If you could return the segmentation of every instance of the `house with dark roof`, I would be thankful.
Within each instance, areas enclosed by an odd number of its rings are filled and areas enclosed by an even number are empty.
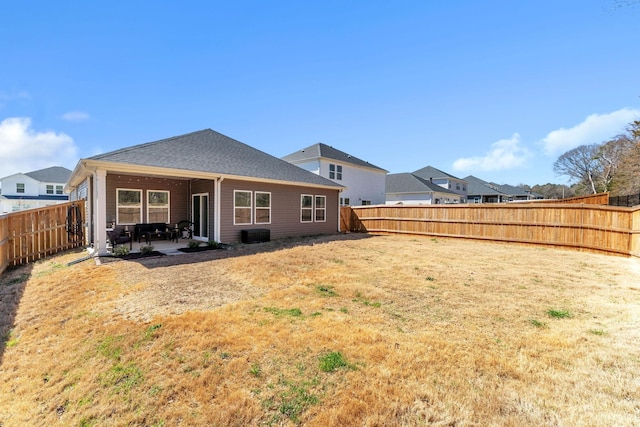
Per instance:
[[[71,173],[69,169],[59,166],[51,167],[26,173],[17,173],[0,179],[0,213],[7,213],[48,206],[68,202],[69,196],[62,191]]]
[[[411,173],[407,173],[391,174],[387,175],[386,194],[386,204],[432,204],[455,203],[466,203],[467,191],[467,183],[463,180],[440,170],[430,166],[427,166]]]
[[[472,175],[463,178],[468,184],[468,197],[469,203],[496,203],[518,201],[539,199],[543,199],[544,196],[519,187],[513,186],[506,184],[501,185],[485,181]]]
[[[430,180],[422,178],[412,173],[398,173],[396,174],[388,174],[386,182],[386,204],[398,204],[409,205],[432,204],[459,203],[464,203],[464,197],[457,193],[433,182]]]
[[[340,199],[341,205],[350,206],[380,204],[385,204],[385,188],[386,170],[354,156],[322,143],[317,143],[308,147],[285,156],[282,159],[313,173],[331,180],[345,187]]]
[[[339,231],[339,196],[344,187],[340,184],[312,173],[210,129],[200,131],[124,148],[80,160],[68,181],[66,190],[71,194],[72,200],[85,199],[89,221],[88,235],[98,255],[107,254],[107,228],[133,225],[143,223],[162,223],[170,225],[186,220],[192,221],[192,237],[197,240],[230,243],[241,241],[242,233],[254,229],[268,229],[272,238],[317,234],[331,234]]]

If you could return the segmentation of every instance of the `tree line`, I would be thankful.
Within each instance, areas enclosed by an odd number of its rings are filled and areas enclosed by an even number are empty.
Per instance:
[[[629,125],[624,132],[603,143],[597,144],[582,145],[565,152],[554,162],[553,169],[558,175],[570,177],[571,187],[549,184],[542,186],[535,186],[530,189],[551,198],[552,196],[546,192],[562,189],[563,195],[554,194],[553,198],[609,192],[611,196],[626,195],[640,192],[640,120],[636,120]]]

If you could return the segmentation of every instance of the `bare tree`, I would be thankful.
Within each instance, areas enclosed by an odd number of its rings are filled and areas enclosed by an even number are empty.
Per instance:
[[[597,194],[599,189],[596,184],[601,173],[600,166],[600,162],[597,158],[600,146],[596,144],[590,145],[582,145],[570,150],[563,154],[554,162],[553,169],[557,174],[567,176],[572,180],[578,183],[582,182],[588,186],[593,194]]]

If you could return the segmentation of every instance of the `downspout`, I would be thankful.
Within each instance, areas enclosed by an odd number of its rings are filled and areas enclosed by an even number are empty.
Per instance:
[[[341,211],[340,196],[343,191],[343,189],[340,189],[338,193],[337,203],[338,205],[338,209],[337,228],[339,234],[341,231],[341,226],[340,228],[341,222]]]
[[[214,207],[214,240],[217,242],[221,242],[221,231],[220,227],[221,209],[221,184],[225,177],[218,177],[215,181]]]

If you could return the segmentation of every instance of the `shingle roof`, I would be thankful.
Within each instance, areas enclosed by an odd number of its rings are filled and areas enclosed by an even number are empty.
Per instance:
[[[506,184],[498,185],[500,184],[491,183],[491,185],[495,186],[498,190],[508,195],[517,196],[522,196],[529,195],[532,193],[527,191],[522,188]]]
[[[153,142],[145,143],[98,155],[88,158],[94,160],[136,165],[184,170],[234,176],[311,184],[341,188],[339,184],[298,167],[210,129],[198,131]]]
[[[294,163],[298,163],[305,160],[311,160],[321,158],[331,159],[345,163],[349,163],[358,166],[376,169],[387,173],[387,171],[366,161],[360,159],[323,143],[317,143],[315,144],[285,156],[282,159],[288,162]]]
[[[504,194],[489,186],[489,183],[481,179],[471,175],[468,176],[463,179],[467,182],[467,193],[469,196],[476,195],[499,195]]]
[[[41,182],[56,183],[66,183],[70,176],[72,172],[68,169],[63,167],[57,166],[47,168],[31,172],[24,174],[36,180]]]
[[[413,174],[427,180],[431,178],[435,179],[444,178],[449,178],[459,180],[461,179],[435,168],[431,166],[427,166],[413,172]]]
[[[461,195],[424,179],[411,173],[398,173],[396,174],[388,174],[386,178],[386,193],[418,193],[433,192],[448,193],[457,196]]]

